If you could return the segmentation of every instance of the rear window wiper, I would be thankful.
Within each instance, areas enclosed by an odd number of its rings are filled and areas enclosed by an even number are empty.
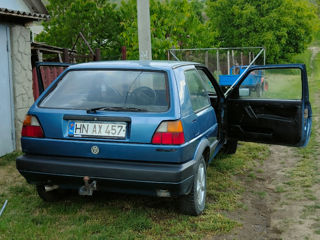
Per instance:
[[[96,113],[97,110],[108,111],[123,111],[140,112],[147,112],[147,110],[145,109],[133,107],[94,107],[96,108],[87,109],[87,113]]]

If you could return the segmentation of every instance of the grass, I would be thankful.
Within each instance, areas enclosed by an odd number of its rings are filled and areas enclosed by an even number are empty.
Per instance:
[[[307,63],[307,66],[309,74],[309,84],[310,100],[312,105],[313,115],[313,119],[312,134],[307,148],[295,149],[297,155],[299,160],[294,168],[288,172],[288,180],[286,183],[286,194],[287,198],[296,201],[308,201],[312,203],[305,205],[300,219],[313,219],[314,224],[311,227],[316,234],[320,234],[320,218],[315,216],[319,216],[320,212],[319,198],[314,195],[314,186],[318,186],[320,177],[318,160],[319,158],[319,136],[316,130],[318,129],[320,124],[319,120],[320,106],[319,100],[320,78],[320,53],[318,53],[313,62],[310,62],[311,56],[311,52],[309,50],[295,58],[298,61]],[[319,40],[314,44],[319,47]]]
[[[309,188],[316,184],[319,176],[319,171],[318,167],[317,160],[319,153],[319,143],[316,138],[317,136],[316,130],[319,126],[319,118],[313,118],[312,134],[309,142],[308,147],[304,148],[296,149],[297,152],[300,158],[300,160],[297,165],[290,173],[291,185],[302,188]],[[320,62],[320,54],[318,54],[313,64],[314,68],[312,77],[309,76],[310,79],[309,84],[310,98],[312,106],[313,112],[313,116],[317,116],[320,112],[320,104],[316,100],[315,95],[320,88],[320,70],[319,66]]]
[[[266,73],[265,77],[267,82],[268,82],[268,91],[265,91],[262,97],[264,98],[277,99],[301,99],[301,74],[300,70],[283,70],[282,68],[281,73],[277,73],[272,72],[278,70],[267,70]]]
[[[54,203],[43,202],[37,195],[34,187],[26,183],[15,169],[15,158],[21,153],[13,153],[0,158],[0,171],[4,171],[6,176],[11,179],[9,185],[5,179],[0,179],[0,206],[4,203],[5,199],[8,199],[8,204],[3,214],[0,218],[0,239],[126,239],[200,239],[208,235],[227,233],[240,224],[223,215],[225,211],[231,211],[243,206],[239,200],[244,188],[232,177],[237,174],[243,174],[254,165],[256,161],[263,161],[270,154],[267,146],[250,143],[241,143],[235,155],[219,155],[208,169],[208,188],[207,207],[205,213],[198,217],[193,217],[182,215],[177,210],[176,202],[171,199],[119,194],[99,193],[92,197],[80,197],[76,194],[72,194],[62,201]]]
[[[13,162],[17,156],[18,157],[20,154],[21,156],[21,152],[13,152],[13,153],[6,155],[2,157],[1,156],[0,167],[1,167],[5,166]]]
[[[275,191],[277,193],[281,193],[286,192],[286,189],[282,186],[276,186]]]

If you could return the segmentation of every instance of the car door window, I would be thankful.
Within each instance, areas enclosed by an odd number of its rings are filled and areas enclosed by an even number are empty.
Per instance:
[[[301,75],[300,69],[269,69],[265,70],[256,70],[249,73],[249,74],[241,84],[239,91],[240,98],[248,99],[249,98],[277,99],[298,100],[302,98]]]
[[[203,84],[203,80],[197,70],[187,70],[189,71],[185,71],[185,77],[188,88],[189,89],[190,99],[194,112],[198,112],[207,107],[210,106],[210,102],[208,94]]]
[[[312,111],[308,96],[309,96],[306,68],[304,64],[287,64],[285,65],[275,65],[253,66],[245,76],[239,82],[226,98],[227,106],[227,130],[229,138],[246,141],[293,146],[303,146],[307,144],[311,131]]]

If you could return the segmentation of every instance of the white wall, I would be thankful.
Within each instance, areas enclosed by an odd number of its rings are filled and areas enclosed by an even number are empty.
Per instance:
[[[34,101],[33,97],[32,80],[31,55],[30,30],[22,26],[17,25],[11,27],[11,52],[12,72],[12,76],[14,96],[15,127],[16,129],[16,143],[17,149],[20,149],[21,144],[20,143],[22,125],[26,114],[28,110]]]
[[[0,24],[0,86],[0,114],[1,118],[0,131],[0,157],[8,153],[12,152],[15,148],[14,122],[13,111],[13,102],[11,70],[10,51],[10,34],[9,27],[6,25]]]

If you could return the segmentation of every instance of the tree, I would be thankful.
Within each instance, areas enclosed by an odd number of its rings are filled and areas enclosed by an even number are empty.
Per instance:
[[[217,31],[217,35],[215,39],[215,45],[220,47],[257,46],[264,46],[267,50],[267,62],[272,63],[291,60],[289,59],[296,54],[303,52],[311,41],[313,34],[317,28],[318,24],[318,19],[314,7],[309,1],[303,0],[216,0],[207,2],[208,7],[206,11],[209,18],[209,28],[213,31]]]
[[[157,0],[150,0],[150,19],[151,31],[152,53],[153,59],[166,59],[167,50],[173,47],[176,48],[191,48],[206,47],[210,46],[213,41],[213,34],[207,31],[207,27],[202,15],[202,11],[204,7],[202,3],[198,1],[178,0],[167,0],[163,1]],[[124,30],[121,34],[122,42],[127,48],[128,59],[138,59],[139,53],[138,47],[137,18],[137,13],[136,0],[129,0],[127,1],[122,1],[120,6],[121,24]]]
[[[49,21],[43,23],[44,31],[37,36],[36,40],[48,43],[49,44],[66,48],[71,48],[75,42],[80,31],[81,31],[93,49],[97,48],[101,48],[102,57],[106,59],[119,59],[121,48],[119,37],[122,30],[121,26],[119,24],[120,20],[115,4],[111,4],[109,0],[49,0],[48,11],[51,17]],[[78,53],[85,54],[89,54],[89,49],[81,39],[76,46]]]

